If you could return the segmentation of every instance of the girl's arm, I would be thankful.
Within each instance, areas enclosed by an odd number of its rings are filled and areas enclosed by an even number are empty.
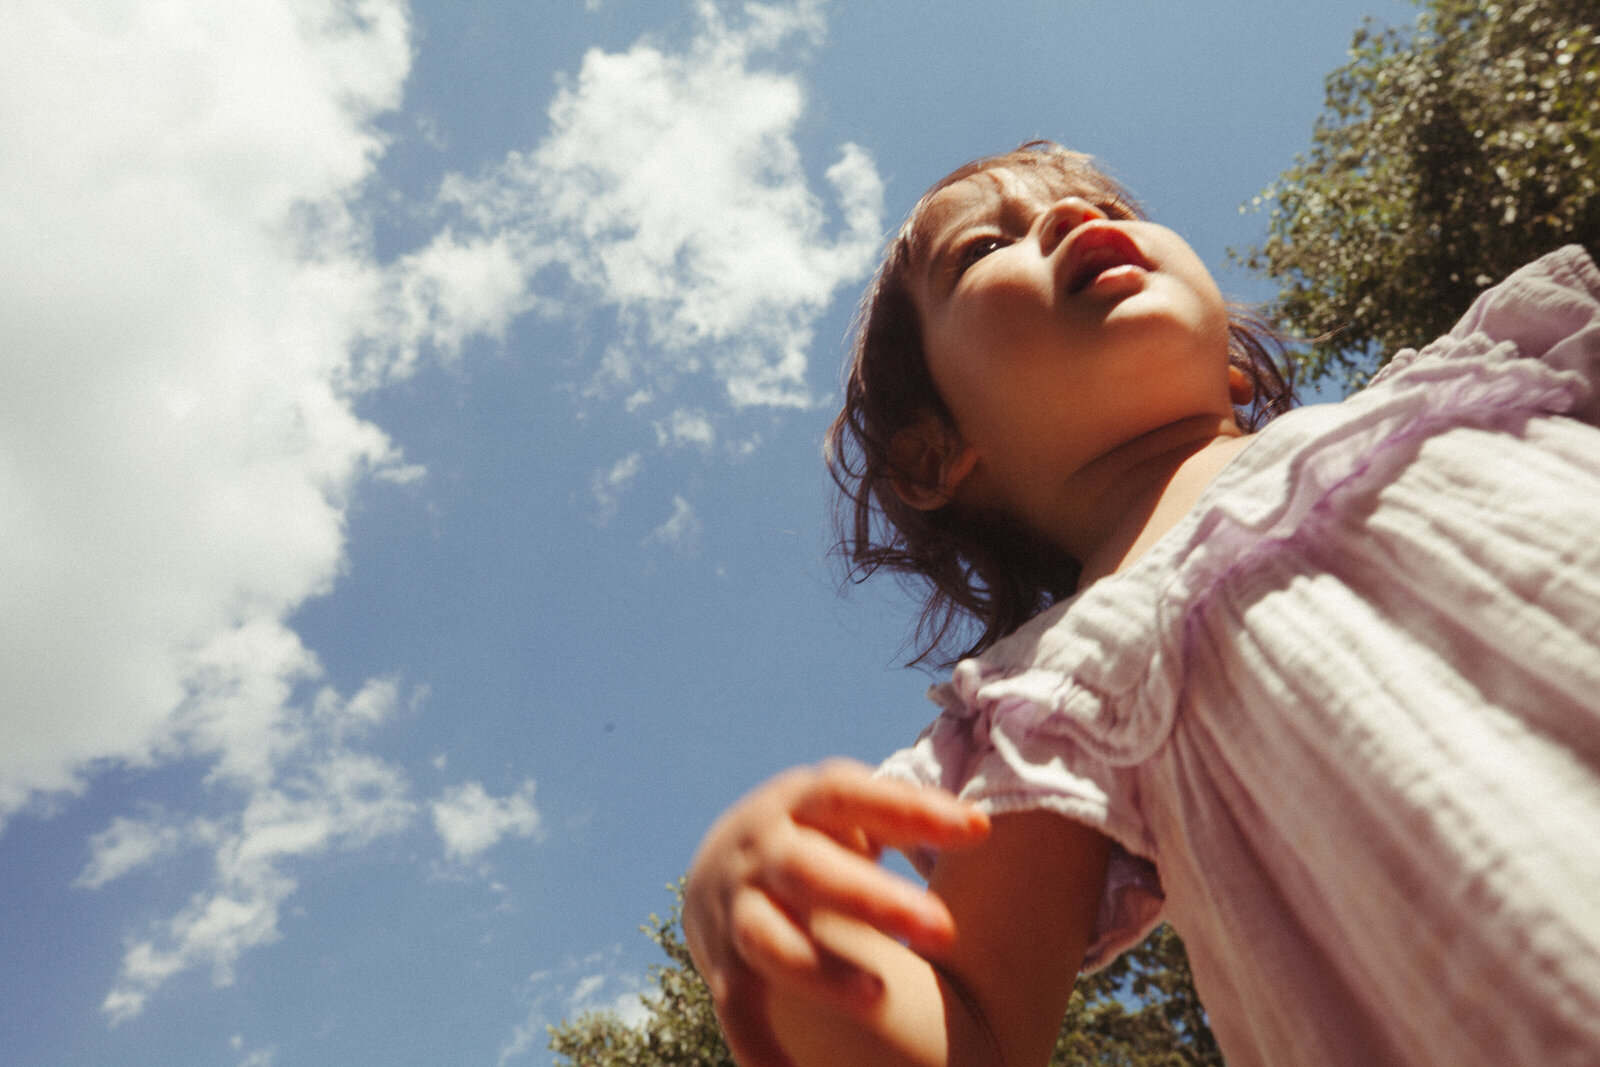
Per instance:
[[[874,778],[859,765],[831,764],[778,777],[729,811],[708,836],[692,869],[684,925],[697,963],[710,984],[729,1044],[744,1067],[865,1064],[1043,1064],[1047,1059],[1098,909],[1109,845],[1099,833],[1050,813],[1000,815],[985,840],[983,816],[943,793]],[[875,865],[878,846],[944,848],[927,893]]]

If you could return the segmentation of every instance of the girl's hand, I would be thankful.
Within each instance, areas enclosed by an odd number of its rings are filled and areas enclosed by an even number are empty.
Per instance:
[[[730,1048],[743,1067],[785,1067],[789,1062],[767,1021],[766,983],[790,986],[803,995],[859,1017],[875,1006],[884,991],[881,977],[827,950],[811,932],[812,916],[833,912],[864,923],[926,955],[937,954],[952,944],[956,930],[949,911],[938,897],[879,867],[876,861],[883,847],[955,847],[977,843],[989,832],[983,813],[943,792],[878,778],[864,765],[841,760],[787,772],[763,784],[728,811],[709,831],[691,867],[684,911],[685,938],[700,972],[709,985]]]

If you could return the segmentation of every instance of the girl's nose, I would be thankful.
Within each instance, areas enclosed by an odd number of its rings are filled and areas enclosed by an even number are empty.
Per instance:
[[[1108,217],[1104,211],[1081,197],[1069,195],[1049,207],[1041,218],[1040,240],[1043,254],[1048,256],[1072,230],[1089,220],[1103,220]]]

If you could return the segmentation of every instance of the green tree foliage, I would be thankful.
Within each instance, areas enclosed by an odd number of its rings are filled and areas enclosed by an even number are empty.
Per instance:
[[[1078,981],[1049,1067],[1224,1067],[1195,990],[1183,944],[1165,925],[1109,967]],[[643,930],[664,952],[669,962],[651,967],[648,1019],[638,1028],[628,1026],[611,1012],[593,1013],[550,1027],[550,1047],[567,1067],[735,1067],[716,1024],[709,991],[694,969],[680,930],[681,883],[671,914],[665,921],[653,915]]]
[[[1296,355],[1304,379],[1356,385],[1399,348],[1425,343],[1449,328],[1478,292],[1539,255],[1568,243],[1600,245],[1600,0],[1426,0],[1414,27],[1377,29],[1370,22],[1355,34],[1350,62],[1328,77],[1326,109],[1315,125],[1310,150],[1256,201],[1271,206],[1266,243],[1237,257],[1280,284],[1274,313],[1288,333],[1322,336]]]
[[[1183,942],[1169,926],[1159,926],[1146,940],[1100,971],[1079,979],[1061,1027],[1049,1067],[1223,1067],[1225,1061],[1208,1025],[1207,1016],[1195,990]]]
[[[681,934],[681,910],[683,883],[673,887],[675,900],[669,917],[664,920],[652,914],[642,931],[663,950],[669,962],[650,967],[649,983],[653,990],[644,997],[650,1014],[641,1026],[631,1028],[612,1012],[592,1013],[549,1027],[549,1048],[573,1067],[736,1067],[716,1023],[710,991],[695,969]]]

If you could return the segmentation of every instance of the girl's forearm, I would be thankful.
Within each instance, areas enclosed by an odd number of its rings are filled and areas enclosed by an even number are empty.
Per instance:
[[[872,1011],[854,1014],[810,1002],[796,993],[771,995],[769,1013],[780,1041],[799,1067],[841,1067],[852,1064],[914,1064],[923,1067],[965,1067],[971,1065],[1025,1067],[1047,1063],[1099,910],[1111,847],[1098,831],[1045,810],[999,815],[987,840],[975,847],[941,853],[929,886],[949,908],[956,928],[953,943],[932,955],[937,967],[891,937],[861,923],[817,912],[810,923],[815,941],[884,979],[885,993]]]
[[[812,918],[811,930],[820,944],[882,978],[884,990],[874,1007],[864,1013],[849,1013],[833,1004],[810,999],[789,986],[768,987],[768,1010],[775,1034],[796,1067],[850,1067],[857,1064],[875,1067],[957,1067],[998,1064],[1001,1056],[972,998],[965,996],[952,976],[944,974],[922,957],[873,928],[836,915],[819,913]]]

